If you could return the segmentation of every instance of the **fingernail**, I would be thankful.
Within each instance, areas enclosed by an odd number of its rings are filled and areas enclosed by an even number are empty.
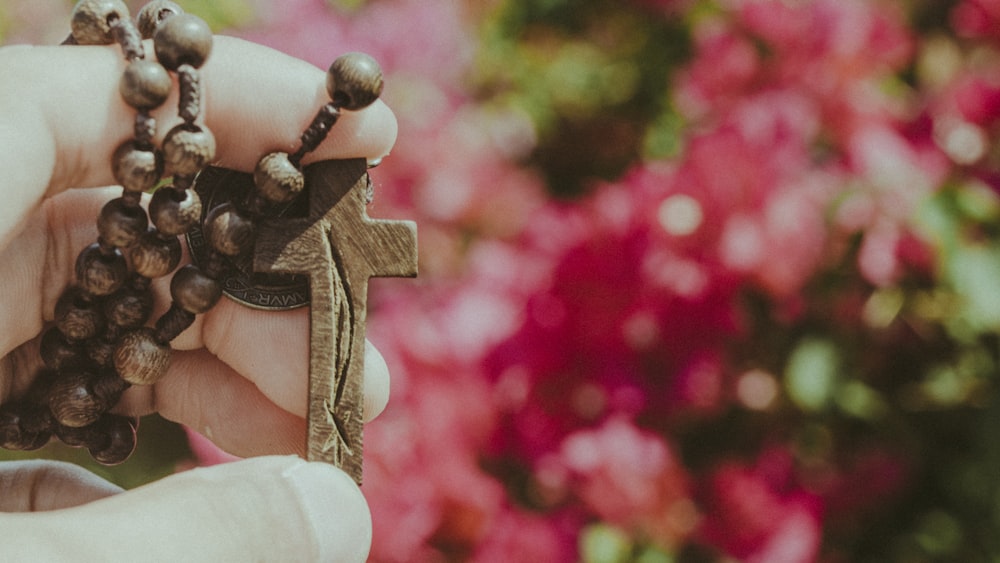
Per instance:
[[[329,464],[317,462],[299,464],[285,473],[297,495],[305,516],[306,524],[313,527],[317,554],[316,561],[353,562],[362,563],[366,561],[370,550],[372,533],[370,512],[366,501],[356,484],[346,473]]]

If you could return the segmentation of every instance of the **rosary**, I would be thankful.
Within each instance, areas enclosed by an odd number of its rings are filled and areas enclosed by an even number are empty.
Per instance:
[[[155,0],[141,9],[134,23],[122,0],[80,0],[72,12],[72,32],[64,44],[100,45],[118,43],[127,62],[119,87],[123,101],[136,110],[134,137],[115,150],[110,166],[123,194],[105,204],[97,219],[97,241],[80,251],[75,266],[76,281],[57,300],[54,323],[41,336],[40,355],[45,366],[23,398],[0,405],[0,447],[30,451],[46,445],[53,436],[70,446],[87,448],[96,461],[110,465],[124,462],[135,449],[138,419],[110,412],[129,386],[155,384],[170,364],[170,342],[225,295],[252,307],[275,310],[310,305],[310,344],[306,459],[332,462],[361,483],[364,361],[367,284],[372,276],[416,276],[416,226],[410,221],[371,220],[365,210],[373,194],[365,160],[329,160],[302,167],[301,160],[323,141],[343,111],[363,110],[380,96],[384,80],[377,62],[360,52],[341,56],[329,67],[326,85],[330,98],[303,133],[295,153],[273,152],[262,156],[252,174],[208,166],[216,154],[214,136],[200,121],[201,93],[198,70],[211,52],[212,34],[206,23],[167,0]],[[172,72],[179,85],[178,115],[183,122],[168,131],[159,148],[153,144],[157,126],[150,112],[165,102],[173,86]],[[149,282],[172,272],[170,309],[152,323],[153,299]],[[179,236],[186,236],[193,263],[178,268],[182,252]],[[143,39],[152,39],[157,61],[145,58]],[[147,210],[140,205],[143,193],[153,191]]]

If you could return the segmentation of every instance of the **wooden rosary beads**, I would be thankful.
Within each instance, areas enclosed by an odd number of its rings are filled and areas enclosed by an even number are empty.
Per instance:
[[[157,0],[142,8],[134,25],[121,0],[81,0],[74,9],[69,44],[119,44],[128,62],[119,86],[123,100],[137,111],[133,138],[117,148],[112,159],[113,175],[123,188],[122,196],[108,202],[97,217],[98,239],[79,254],[75,267],[76,283],[65,291],[56,305],[54,325],[41,336],[40,355],[46,367],[23,398],[0,406],[0,447],[29,451],[43,446],[54,435],[70,446],[86,447],[97,461],[107,464],[122,463],[134,450],[137,419],[109,413],[128,386],[154,384],[169,368],[170,342],[219,301],[233,259],[254,255],[258,229],[281,207],[294,200],[307,186],[300,160],[321,143],[344,110],[361,110],[379,97],[382,87],[381,69],[370,57],[356,52],[337,59],[326,75],[331,102],[323,106],[301,137],[301,146],[293,153],[273,152],[261,158],[253,175],[253,187],[243,198],[219,204],[202,218],[201,201],[194,187],[197,176],[214,157],[216,143],[210,131],[199,121],[201,96],[198,69],[210,55],[213,35],[206,24],[167,0]],[[177,269],[182,251],[178,237],[199,226],[209,248],[198,264],[178,268],[170,281],[171,307],[149,327],[153,304],[150,281]],[[167,133],[159,150],[154,145],[156,125],[149,112],[166,102],[173,85],[169,73],[176,73],[180,88],[178,114],[182,122]],[[155,189],[146,212],[140,204],[142,194],[155,188],[165,173],[172,175],[168,185]],[[158,62],[145,59],[142,39],[152,39]],[[337,269],[328,255],[326,270]]]

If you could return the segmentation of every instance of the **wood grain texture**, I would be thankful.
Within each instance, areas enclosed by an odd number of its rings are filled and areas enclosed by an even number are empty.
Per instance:
[[[367,166],[363,159],[317,162],[304,170],[309,209],[307,217],[273,219],[260,226],[255,249],[254,270],[260,272],[301,274],[309,277],[311,303],[307,459],[326,461],[341,467],[360,484],[362,479],[362,460],[363,390],[367,288],[370,277],[414,277],[417,273],[416,227],[413,222],[371,219],[366,213]]]

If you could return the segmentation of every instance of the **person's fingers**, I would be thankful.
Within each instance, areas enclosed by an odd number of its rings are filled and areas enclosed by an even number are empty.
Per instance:
[[[383,356],[371,342],[366,339],[366,349],[364,369],[365,376],[364,385],[364,422],[370,422],[384,411],[389,401],[391,388],[389,368]]]
[[[36,347],[20,345],[34,339],[42,329],[45,320],[51,319],[56,301],[65,286],[71,282],[76,253],[94,238],[93,218],[100,208],[115,193],[116,188],[68,191],[51,198],[34,214],[37,219],[0,254],[0,261],[19,266],[0,270],[0,286],[7,289],[0,293],[0,352],[5,360],[0,363],[0,400],[24,388],[39,363]],[[172,343],[177,348],[195,350],[203,347],[251,382],[270,400],[285,410],[300,417],[305,416],[308,374],[308,311],[304,308],[292,311],[262,311],[249,309],[223,297],[212,311],[200,317],[198,322]],[[224,373],[208,356],[195,355],[183,360],[169,371],[163,391],[158,390],[155,401],[138,390],[132,392],[138,396],[130,400],[134,411],[172,410],[178,401],[190,399],[172,391],[184,388],[179,382],[170,381],[183,371],[180,366],[195,374],[202,372]],[[389,373],[375,347],[368,345],[365,361],[365,413],[368,420],[380,413],[388,399]],[[162,278],[153,284],[156,314],[160,314],[170,305],[169,278]],[[204,416],[195,411],[175,417],[198,428]]]
[[[0,81],[0,109],[6,118],[0,124],[0,169],[5,170],[4,206],[0,207],[0,224],[6,229],[15,229],[46,193],[50,195],[69,188],[112,184],[110,158],[116,147],[132,137],[135,111],[123,102],[117,88],[126,63],[117,47],[15,46],[0,49],[0,76],[25,78]],[[248,172],[264,154],[276,150],[295,150],[299,137],[319,108],[328,101],[324,71],[274,50],[234,38],[216,36],[211,56],[202,69],[205,122],[217,140],[217,163]],[[323,144],[305,161],[335,158],[377,158],[387,154],[395,140],[397,124],[392,113],[380,100],[360,112],[345,112]],[[158,124],[157,135],[159,139],[180,119],[176,117],[177,87],[170,100],[154,112]],[[0,235],[0,248],[10,240],[10,230]],[[147,57],[154,55],[147,42]]]
[[[154,386],[141,386],[130,388],[114,411],[137,416],[157,411],[165,418],[185,425],[208,438],[224,451],[242,457],[282,454],[306,455],[306,425],[303,416],[291,413],[276,405],[250,381],[204,349],[193,351],[173,352],[169,373]]]
[[[56,510],[81,505],[122,492],[121,488],[76,465],[64,462],[44,460],[0,462],[0,513],[9,512],[30,512]]]
[[[371,516],[364,498],[349,476],[329,464],[306,462],[290,457],[262,457],[176,474],[146,486],[74,508],[33,514],[0,514],[0,527],[6,536],[18,540],[5,543],[4,557],[16,561],[282,561],[364,562],[371,545]]]
[[[291,412],[277,405],[269,395],[216,357],[202,350],[174,352],[168,374],[153,387],[134,387],[126,392],[116,411],[132,415],[143,415],[156,411],[166,418],[183,424],[205,436],[226,452],[242,457],[281,454],[306,455],[305,417],[307,392],[307,378],[272,374],[271,380],[279,383],[268,388],[287,387],[298,389],[297,404],[302,405]],[[366,343],[364,405],[365,422],[372,420],[382,412],[388,400],[389,390],[389,374],[383,358],[370,343]]]

